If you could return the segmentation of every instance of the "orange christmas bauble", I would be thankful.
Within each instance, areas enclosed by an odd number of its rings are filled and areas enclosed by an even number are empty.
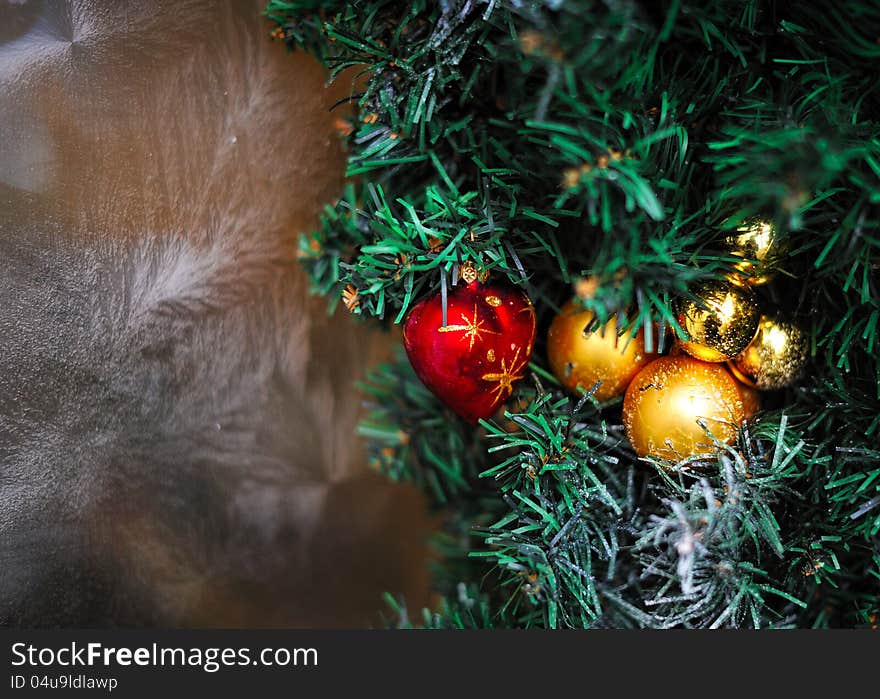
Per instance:
[[[591,331],[585,331],[595,316],[592,312],[582,308],[574,301],[568,301],[551,323],[547,340],[547,356],[551,369],[563,386],[571,392],[577,394],[590,390],[599,382],[594,394],[598,401],[606,401],[622,394],[636,373],[656,355],[645,353],[642,330],[634,337],[629,335],[617,336],[617,321],[613,318],[603,326]]]
[[[745,384],[737,380],[737,386],[743,403],[744,411],[744,418],[748,419],[752,417],[760,411],[760,392],[756,389]]]
[[[744,407],[737,383],[722,365],[704,362],[685,355],[661,357],[644,367],[633,380],[626,391],[623,407],[623,418],[627,434],[636,452],[641,456],[654,456],[676,461],[691,455],[711,454],[716,448],[707,431],[721,442],[730,443],[736,438],[738,426],[744,418]]]

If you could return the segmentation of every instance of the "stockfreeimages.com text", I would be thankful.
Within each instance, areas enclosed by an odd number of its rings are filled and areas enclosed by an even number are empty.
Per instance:
[[[97,642],[82,644],[74,642],[61,648],[38,647],[21,642],[12,645],[13,666],[44,667],[128,667],[134,665],[148,667],[200,667],[207,672],[215,672],[224,667],[261,666],[276,666],[313,667],[318,665],[318,654],[315,648],[265,648],[254,651],[249,648],[172,648],[162,647],[155,643],[148,647],[122,648],[106,647]]]

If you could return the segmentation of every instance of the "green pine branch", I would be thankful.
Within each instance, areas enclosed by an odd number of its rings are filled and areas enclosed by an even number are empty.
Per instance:
[[[560,627],[869,626],[876,624],[880,594],[880,473],[876,443],[880,418],[880,97],[875,65],[880,57],[880,8],[866,1],[795,3],[770,0],[674,1],[496,0],[312,2],[270,0],[266,12],[293,49],[306,49],[353,87],[347,187],[336,205],[328,206],[317,230],[303,234],[300,253],[315,290],[365,316],[398,323],[418,299],[456,284],[463,265],[474,265],[524,287],[536,305],[539,332],[529,380],[522,382],[501,416],[475,429],[460,422],[422,387],[402,356],[375,371],[364,390],[371,413],[362,427],[375,466],[393,478],[416,483],[448,518],[436,544],[443,553],[434,573],[441,606],[423,616],[392,606],[400,625],[459,628],[538,626]],[[773,222],[779,239],[773,281],[760,289],[761,304],[797,319],[810,339],[810,361],[799,383],[763,396],[765,411],[743,428],[736,446],[719,445],[717,457],[670,464],[636,459],[623,434],[619,400],[603,405],[566,396],[547,369],[543,334],[577,279],[591,274],[600,282],[595,296],[582,302],[603,322],[617,315],[622,333],[640,328],[663,349],[678,332],[672,301],[699,279],[725,277],[739,260],[727,249],[726,236],[741,222],[755,217]]]

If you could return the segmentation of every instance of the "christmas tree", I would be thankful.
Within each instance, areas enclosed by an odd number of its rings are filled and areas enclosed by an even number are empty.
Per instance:
[[[299,252],[317,291],[370,322],[406,325],[407,353],[375,370],[363,389],[371,412],[361,428],[375,466],[392,478],[417,483],[444,517],[433,581],[443,601],[422,616],[395,601],[403,624],[436,627],[668,627],[875,627],[880,605],[880,232],[880,7],[870,2],[494,0],[315,2],[271,0],[266,10],[277,38],[317,56],[335,80],[351,84],[350,110],[338,125],[348,144],[348,185],[338,202],[328,204],[319,230],[303,233]],[[535,328],[507,325],[503,314],[532,310]],[[670,397],[683,380],[686,401],[703,400],[696,417]]]

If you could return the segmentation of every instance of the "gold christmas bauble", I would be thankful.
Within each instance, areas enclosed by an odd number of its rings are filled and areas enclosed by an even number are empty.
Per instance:
[[[635,451],[641,456],[661,457],[675,461],[691,455],[712,454],[715,446],[706,429],[721,442],[730,443],[735,439],[738,426],[744,418],[744,407],[737,384],[723,365],[707,363],[685,355],[661,357],[644,367],[628,386],[623,405],[623,419],[628,437]]]
[[[590,390],[597,382],[601,382],[594,394],[597,400],[606,401],[622,394],[635,374],[655,356],[645,351],[641,329],[634,338],[628,335],[618,337],[616,320],[613,318],[604,325],[590,332],[584,332],[595,316],[591,311],[585,310],[573,301],[568,301],[551,323],[547,340],[548,361],[554,374],[566,389],[575,394]]]
[[[678,342],[687,353],[701,360],[711,362],[721,362],[731,359],[744,350],[755,336],[760,316],[760,310],[754,293],[748,288],[738,286],[726,280],[710,280],[699,283],[691,290],[696,299],[683,297],[675,304],[676,319],[690,339]]]
[[[772,278],[772,266],[778,254],[778,237],[773,224],[764,220],[754,219],[744,222],[727,237],[726,243],[731,254],[744,259],[733,266],[738,271],[730,276],[730,280],[737,284],[763,285]]]
[[[747,348],[729,363],[731,371],[743,383],[762,390],[769,390],[781,388],[795,380],[806,362],[808,353],[808,344],[806,335],[794,324],[767,316],[761,316],[757,333]]]

